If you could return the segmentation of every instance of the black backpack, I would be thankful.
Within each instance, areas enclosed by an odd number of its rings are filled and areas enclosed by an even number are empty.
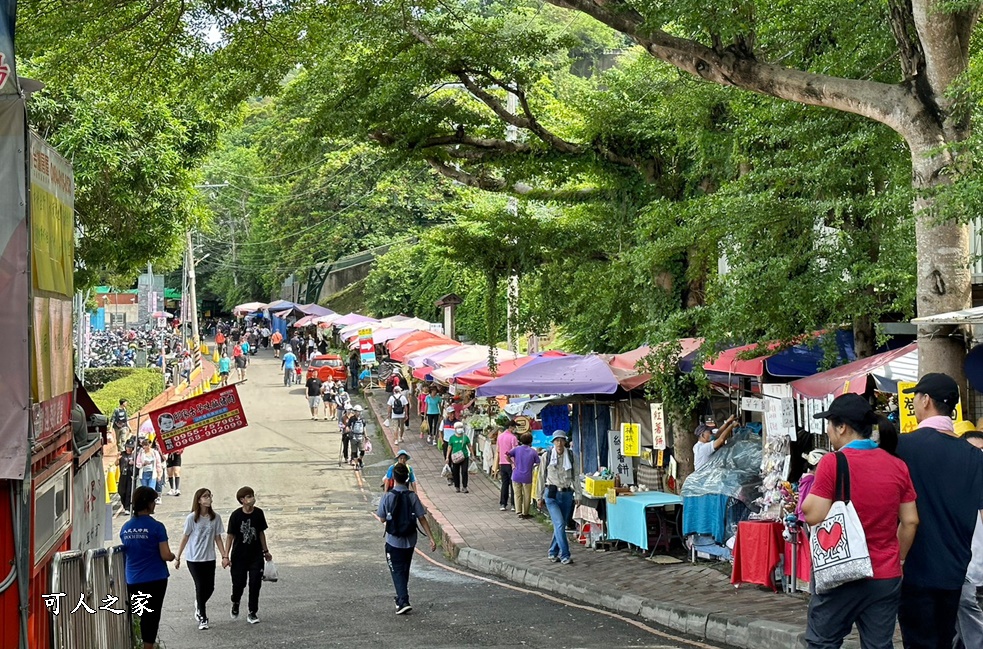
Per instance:
[[[393,503],[391,511],[387,512],[386,527],[386,533],[402,538],[411,537],[417,530],[417,521],[411,498],[411,494],[408,490],[390,491],[393,495]]]
[[[404,413],[405,405],[402,400],[402,396],[396,397],[394,394],[393,399],[392,411],[393,415],[401,415]]]

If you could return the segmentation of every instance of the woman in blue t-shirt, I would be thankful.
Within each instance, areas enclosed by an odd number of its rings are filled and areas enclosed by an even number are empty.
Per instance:
[[[169,547],[166,529],[163,524],[153,518],[156,505],[157,493],[153,488],[142,486],[135,491],[132,501],[134,516],[121,527],[120,536],[125,552],[126,559],[125,572],[131,610],[140,618],[140,626],[144,649],[153,649],[156,642],[161,613],[169,575],[166,562],[175,560],[175,556]]]
[[[441,419],[440,414],[441,412],[442,400],[436,387],[432,385],[425,400],[426,413],[428,428],[428,443],[435,445],[438,437],[438,433],[441,429]]]

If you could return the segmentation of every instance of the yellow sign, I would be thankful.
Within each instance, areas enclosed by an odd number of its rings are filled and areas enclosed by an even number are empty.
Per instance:
[[[912,432],[918,428],[918,424],[915,415],[914,405],[915,393],[905,393],[904,391],[915,386],[915,382],[897,382],[900,426],[900,432],[904,434]],[[962,411],[961,398],[955,407],[954,420],[958,422],[963,420]]]
[[[622,454],[626,457],[639,457],[641,452],[640,445],[640,425],[633,423],[624,423],[621,425],[622,437]]]

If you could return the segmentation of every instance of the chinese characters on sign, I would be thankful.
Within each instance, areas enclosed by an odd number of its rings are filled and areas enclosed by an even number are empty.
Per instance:
[[[906,393],[903,391],[917,385],[913,382],[903,382],[899,381],[897,384],[898,388],[898,398],[900,425],[901,433],[908,433],[912,432],[918,428],[918,423],[915,416],[915,408],[914,403],[915,397],[915,393]],[[962,421],[962,407],[960,398],[953,413],[955,421]]]
[[[663,405],[660,403],[651,403],[650,407],[653,435],[653,445],[656,450],[663,450],[667,448],[667,437]]]
[[[609,439],[609,468],[615,475],[620,476],[620,481],[623,486],[634,485],[634,475],[632,462],[624,455],[622,444],[622,434],[620,430],[612,430],[608,431]]]
[[[627,457],[640,457],[640,425],[632,423],[623,423],[621,426],[623,445],[622,453]]]
[[[235,385],[231,385],[199,396],[169,405],[149,413],[149,417],[162,449],[166,454],[247,426],[247,421]]]
[[[146,613],[154,612],[148,605],[151,595],[139,591],[130,596],[131,613],[139,617]],[[60,593],[41,594],[47,609],[54,617],[61,613],[61,599],[67,597],[66,593]],[[112,613],[118,615],[123,614],[125,610],[117,607],[120,598],[108,594],[102,601],[102,605],[98,610]],[[97,611],[88,605],[85,600],[85,593],[81,593],[77,603],[71,611],[72,615],[81,609],[90,614],[95,614]]]
[[[376,363],[376,356],[374,348],[373,333],[372,329],[367,328],[359,330],[359,341],[360,359],[362,365],[370,365]]]

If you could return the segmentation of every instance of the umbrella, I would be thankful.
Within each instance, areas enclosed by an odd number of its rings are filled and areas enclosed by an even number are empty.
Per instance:
[[[174,318],[173,314],[165,311],[156,311],[151,314],[150,318]]]
[[[315,303],[310,303],[312,304],[300,305],[298,308],[306,314],[315,317],[326,316],[335,314],[335,312],[325,307],[320,306]]]

